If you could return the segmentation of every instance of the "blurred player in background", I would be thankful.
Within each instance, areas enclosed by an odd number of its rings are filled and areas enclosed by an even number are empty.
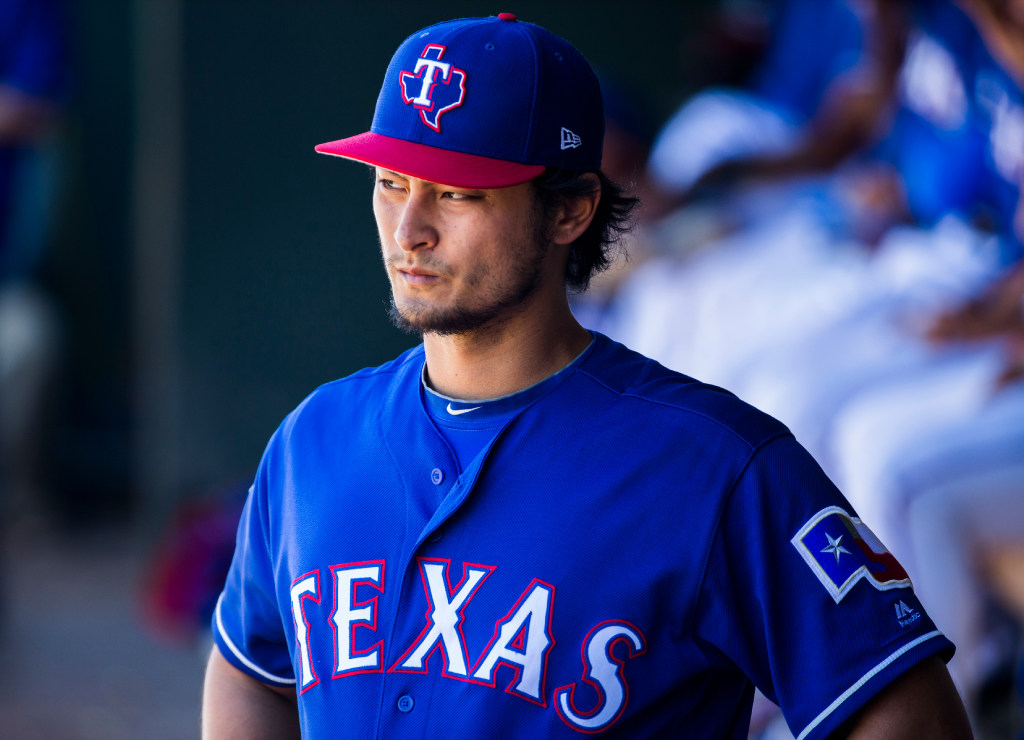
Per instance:
[[[60,0],[0,0],[0,514],[5,522],[8,517],[39,513],[43,484],[42,436],[51,382],[56,369],[60,343],[59,316],[49,296],[37,285],[37,269],[48,246],[54,225],[59,169],[54,129],[68,94],[69,70],[65,8]]]
[[[950,669],[973,709],[984,681],[1013,657],[1017,638],[992,640],[986,565],[990,555],[1024,542],[1021,385],[1021,257],[1024,252],[1024,104],[1024,7],[1018,0],[898,1],[850,2],[836,18],[859,19],[864,32],[858,61],[834,79],[816,111],[773,145],[764,140],[775,128],[748,120],[740,127],[716,126],[717,118],[694,102],[666,126],[652,155],[650,172],[686,206],[664,219],[670,256],[651,261],[622,282],[606,330],[669,365],[729,388],[786,422],[906,566],[926,604],[960,649]],[[719,221],[718,233],[698,250],[691,249],[693,213],[710,213]],[[688,121],[686,130],[720,137],[723,147],[693,153],[679,123]],[[710,150],[723,159],[691,166]],[[820,14],[793,5],[805,23]],[[800,38],[806,45],[831,36],[824,32]]]

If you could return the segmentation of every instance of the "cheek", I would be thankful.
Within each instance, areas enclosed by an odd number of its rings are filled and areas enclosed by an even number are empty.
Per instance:
[[[382,254],[386,259],[389,254],[394,254],[398,249],[394,237],[394,230],[388,228],[387,224],[378,219],[377,226],[378,243]]]
[[[476,268],[465,273],[463,277],[463,283],[468,287],[474,289],[479,288],[487,271],[481,268]]]
[[[372,208],[378,231],[382,238],[389,238],[394,234],[396,221],[395,218],[395,208],[380,198],[375,193],[372,203]]]

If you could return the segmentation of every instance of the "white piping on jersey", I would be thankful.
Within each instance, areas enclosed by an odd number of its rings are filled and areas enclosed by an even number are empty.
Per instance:
[[[293,685],[298,682],[294,679],[279,677],[269,673],[256,665],[243,654],[236,646],[230,638],[223,624],[220,612],[223,594],[219,598],[216,606],[215,613],[218,630],[225,643],[236,657],[246,666],[263,677],[273,682],[288,685]]]
[[[808,725],[804,729],[798,736],[796,740],[804,740],[808,734],[873,677],[905,653],[920,644],[932,638],[943,635],[940,631],[936,630],[923,635],[903,646],[869,671],[835,700]]]

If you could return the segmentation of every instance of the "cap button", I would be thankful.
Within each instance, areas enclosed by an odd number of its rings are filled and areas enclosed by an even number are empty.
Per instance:
[[[517,21],[517,16],[511,13],[503,13],[498,13],[498,18],[505,21]]]

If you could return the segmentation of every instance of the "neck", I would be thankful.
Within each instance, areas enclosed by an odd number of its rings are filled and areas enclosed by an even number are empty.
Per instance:
[[[566,301],[554,313],[534,311],[468,332],[455,335],[425,334],[424,341],[428,382],[433,389],[447,396],[465,399],[487,399],[514,393],[538,382],[568,365],[591,342],[591,334],[576,321]]]

